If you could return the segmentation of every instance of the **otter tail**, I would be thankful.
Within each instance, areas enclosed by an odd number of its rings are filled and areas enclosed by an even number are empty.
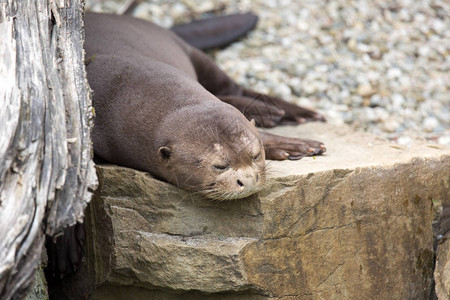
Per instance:
[[[236,14],[228,15],[193,21],[193,22],[172,27],[171,30],[174,32],[189,44],[202,50],[208,50],[214,48],[222,48],[230,44],[244,35],[255,27],[258,20],[257,16],[251,13],[246,13],[244,14]]]

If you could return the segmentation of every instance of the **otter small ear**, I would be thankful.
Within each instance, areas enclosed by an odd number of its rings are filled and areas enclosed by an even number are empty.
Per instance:
[[[168,160],[170,158],[172,151],[169,147],[163,146],[165,147],[160,147],[158,150],[158,154],[160,155],[163,160]]]
[[[256,124],[255,119],[251,119],[250,122],[252,124],[256,127]]]

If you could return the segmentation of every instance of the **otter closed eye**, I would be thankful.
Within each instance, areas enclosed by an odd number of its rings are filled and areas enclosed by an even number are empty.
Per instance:
[[[229,165],[213,165],[213,168],[218,169],[216,170],[224,171],[228,169],[229,167]]]
[[[258,161],[261,157],[261,152],[260,152],[255,156],[253,157],[253,161]]]

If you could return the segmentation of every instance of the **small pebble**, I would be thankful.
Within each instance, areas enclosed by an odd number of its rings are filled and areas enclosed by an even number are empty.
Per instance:
[[[397,139],[397,143],[400,145],[406,146],[410,146],[413,142],[413,139],[411,137],[407,136],[402,136]]]
[[[370,96],[375,93],[375,92],[372,87],[369,83],[368,83],[358,86],[358,88],[357,93],[361,96],[366,97]]]
[[[432,132],[439,124],[438,120],[436,118],[432,117],[429,117],[425,118],[423,126],[424,130],[428,132]]]

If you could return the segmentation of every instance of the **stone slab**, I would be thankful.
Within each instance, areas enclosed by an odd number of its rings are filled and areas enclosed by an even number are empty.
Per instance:
[[[257,194],[241,200],[218,202],[204,199],[153,178],[149,174],[114,166],[97,166],[100,186],[87,212],[88,235],[85,264],[81,271],[62,286],[66,299],[88,294],[93,299],[137,299],[197,299],[201,297],[207,299],[427,299],[432,291],[434,257],[432,224],[433,218],[432,202],[450,198],[450,149],[420,142],[409,148],[402,148],[374,136],[327,124],[312,123],[302,126],[277,128],[270,131],[281,134],[319,139],[327,144],[328,154],[298,161],[270,162],[270,172],[265,188]]]

